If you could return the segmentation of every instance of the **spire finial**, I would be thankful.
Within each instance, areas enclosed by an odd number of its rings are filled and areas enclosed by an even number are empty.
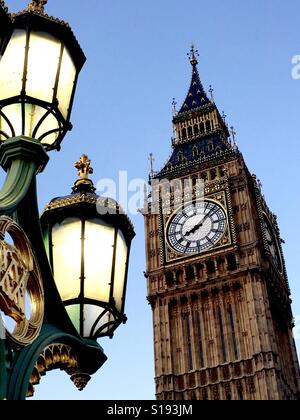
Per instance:
[[[214,94],[214,90],[211,84],[209,87],[209,91],[211,98],[211,102],[214,102],[214,97],[213,92]]]
[[[73,193],[84,192],[95,192],[95,190],[93,182],[89,177],[90,174],[93,174],[93,169],[91,166],[91,161],[88,157],[87,155],[83,154],[78,162],[76,162],[74,166],[78,170],[78,174],[79,178],[75,183],[74,187],[73,188]]]
[[[234,127],[235,126],[231,126],[230,129],[230,133],[232,138],[233,144],[233,146],[235,150],[237,149],[237,145],[236,138],[237,133]]]
[[[173,115],[174,117],[177,113],[176,106],[177,106],[177,102],[175,98],[173,98],[172,103],[172,109]]]
[[[150,153],[148,158],[150,165],[150,175],[151,177],[154,173],[153,164],[155,162],[155,158],[153,154],[154,153]]]
[[[224,109],[222,113],[222,118],[225,124],[227,125],[226,118],[227,118],[227,114],[226,116]]]
[[[190,52],[187,54],[189,58],[190,62],[193,65],[191,66],[196,66],[198,63],[197,57],[199,57],[199,54],[197,49],[195,49],[195,47],[192,43],[191,47]]]
[[[48,1],[49,0],[32,0],[30,4],[29,2],[28,9],[28,11],[33,12],[38,12],[42,14],[44,14],[45,13],[44,8]]]

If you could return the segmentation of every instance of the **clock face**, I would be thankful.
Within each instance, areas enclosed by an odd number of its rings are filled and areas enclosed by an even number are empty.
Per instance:
[[[282,271],[282,264],[281,255],[276,237],[276,236],[267,217],[264,217],[264,223],[263,221],[265,237],[266,238],[268,250],[270,254],[274,264],[279,271]]]
[[[224,208],[213,202],[204,201],[198,203],[192,204],[181,211],[174,216],[168,226],[167,233],[168,242],[176,252],[184,254],[192,254],[204,252],[215,246],[220,240],[226,231],[228,223]]]

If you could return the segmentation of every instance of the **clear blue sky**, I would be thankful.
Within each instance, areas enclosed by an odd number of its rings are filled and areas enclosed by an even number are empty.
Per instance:
[[[298,276],[299,244],[299,206],[300,80],[296,81],[291,78],[292,56],[300,54],[299,31],[300,23],[299,0],[253,0],[249,1],[231,0],[125,0],[49,0],[47,12],[70,22],[88,58],[80,78],[72,118],[74,130],[66,136],[60,153],[51,153],[51,160],[44,174],[39,177],[39,195],[41,209],[52,197],[68,194],[76,176],[72,165],[82,153],[87,153],[93,161],[95,182],[102,177],[117,178],[119,170],[127,170],[130,178],[145,178],[147,174],[147,154],[152,151],[156,157],[155,169],[159,169],[170,153],[171,121],[171,103],[174,96],[180,104],[184,100],[190,80],[190,67],[186,55],[192,41],[199,48],[199,70],[205,87],[212,83],[220,111],[225,110],[230,124],[234,125],[238,134],[238,143],[251,170],[262,180],[264,192],[271,209],[278,215],[282,236],[286,240],[285,253],[294,304],[294,315],[300,314],[300,288]],[[94,377],[86,390],[81,394],[77,392],[66,375],[60,372],[49,374],[36,389],[36,397],[41,399],[150,399],[154,397],[151,311],[146,301],[146,287],[143,272],[145,268],[143,221],[140,215],[133,218],[137,234],[132,253],[127,304],[128,325],[120,327],[113,341],[105,340],[101,343],[109,359],[103,368]],[[29,0],[6,0],[7,4],[13,12],[24,8]]]

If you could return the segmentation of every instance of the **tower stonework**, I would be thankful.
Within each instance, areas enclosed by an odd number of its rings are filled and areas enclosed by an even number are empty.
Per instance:
[[[173,121],[175,136],[172,142],[172,155],[161,171],[150,174],[152,192],[146,198],[144,211],[147,264],[148,299],[153,311],[156,395],[158,400],[296,400],[300,398],[299,365],[292,331],[293,323],[290,294],[277,218],[270,210],[261,191],[260,182],[249,171],[235,142],[233,129],[231,138],[224,116],[220,115],[212,96],[208,98],[199,77],[196,52],[192,48],[190,58],[192,66],[192,80],[187,96],[179,112],[174,112]],[[203,181],[204,189],[202,194],[199,180]]]

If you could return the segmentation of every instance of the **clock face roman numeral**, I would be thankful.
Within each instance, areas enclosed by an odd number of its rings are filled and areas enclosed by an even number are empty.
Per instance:
[[[211,201],[199,202],[201,203],[192,204],[177,214],[172,218],[167,231],[167,235],[168,241],[172,248],[176,251],[183,254],[194,254],[207,251],[216,245],[220,240],[226,231],[228,224],[226,214],[223,208],[219,205]]]

